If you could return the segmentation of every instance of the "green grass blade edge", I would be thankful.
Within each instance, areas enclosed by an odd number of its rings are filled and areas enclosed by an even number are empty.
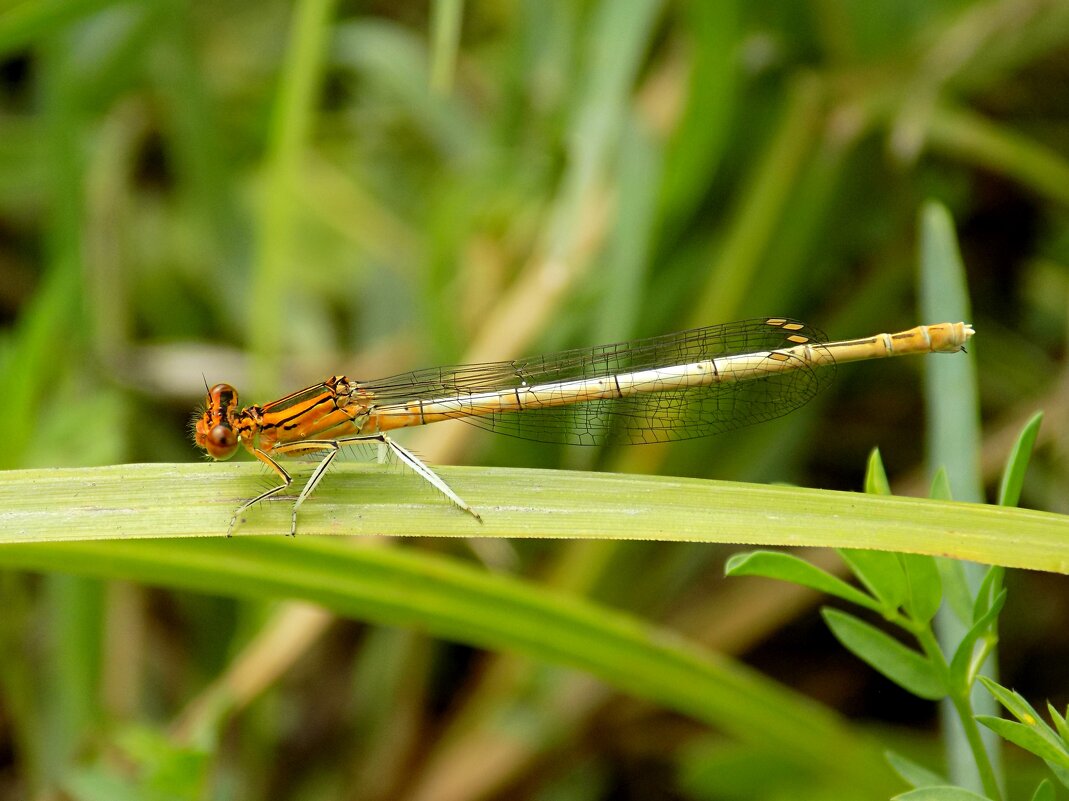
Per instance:
[[[298,534],[622,539],[861,548],[932,554],[1012,567],[1069,573],[1069,517],[1025,509],[788,487],[651,476],[500,468],[445,468],[439,472],[483,517],[483,524],[454,508],[416,479],[373,465],[348,464],[337,467],[301,511]],[[0,543],[222,536],[238,502],[258,493],[270,479],[257,464],[154,464],[0,472]],[[291,504],[277,501],[252,509],[238,535],[287,533]]]

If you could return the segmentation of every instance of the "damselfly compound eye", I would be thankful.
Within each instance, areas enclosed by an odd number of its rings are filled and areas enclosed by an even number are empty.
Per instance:
[[[211,429],[206,441],[206,450],[215,460],[224,460],[232,456],[238,445],[237,435],[229,425],[220,424]]]
[[[225,409],[237,402],[237,391],[231,386],[223,382],[212,387],[208,395],[208,401],[210,406],[214,406],[219,408],[225,412]]]

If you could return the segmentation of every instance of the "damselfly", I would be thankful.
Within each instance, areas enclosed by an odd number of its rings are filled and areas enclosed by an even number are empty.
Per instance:
[[[282,483],[243,503],[230,520],[228,537],[246,509],[284,491],[293,481],[276,457],[324,454],[292,506],[291,535],[296,533],[297,511],[315,489],[342,447],[376,442],[476,520],[482,518],[421,460],[385,433],[394,429],[456,419],[493,431],[540,442],[581,444],[666,442],[710,435],[781,417],[805,404],[827,384],[835,364],[914,353],[959,351],[975,332],[966,323],[943,323],[855,340],[828,342],[820,332],[789,318],[763,318],[701,328],[635,341],[507,361],[426,369],[373,381],[360,381],[339,375],[268,404],[239,408],[237,390],[221,383],[208,390],[205,408],[194,420],[195,444],[217,461],[232,456],[240,444],[277,474]]]

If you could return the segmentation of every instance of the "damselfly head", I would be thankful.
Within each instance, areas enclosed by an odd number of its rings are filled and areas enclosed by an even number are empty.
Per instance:
[[[214,460],[224,460],[230,458],[237,449],[239,441],[232,424],[232,418],[237,409],[238,393],[232,386],[225,384],[218,384],[209,389],[204,410],[196,421],[194,432],[194,438],[197,446],[204,449]]]

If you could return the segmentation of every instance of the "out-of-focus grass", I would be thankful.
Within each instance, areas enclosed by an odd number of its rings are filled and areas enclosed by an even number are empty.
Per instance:
[[[338,371],[368,378],[430,364],[502,358],[769,313],[801,317],[841,338],[921,323],[911,301],[920,207],[933,197],[957,224],[977,327],[976,366],[985,421],[981,481],[990,488],[1017,429],[1037,407],[1048,412],[1023,496],[1025,505],[1066,513],[1066,348],[1069,246],[1065,93],[1069,8],[1061,1],[659,4],[650,0],[358,6],[315,0],[239,4],[54,0],[11,4],[0,16],[0,397],[4,397],[4,468],[190,461],[185,422],[207,381],[230,380],[260,402]],[[1,738],[12,747],[10,798],[36,794],[102,755],[67,788],[144,787],[151,760],[140,750],[141,780],[109,761],[105,720],[151,722],[160,731],[215,680],[241,699],[209,726],[207,794],[240,797],[354,797],[456,799],[526,788],[605,798],[642,767],[671,765],[694,731],[652,707],[633,708],[574,674],[510,657],[473,657],[419,638],[394,642],[389,632],[327,627],[292,650],[274,646],[302,622],[254,603],[9,571],[0,584],[0,640],[28,657],[0,661]],[[714,440],[626,451],[552,448],[476,435],[463,427],[422,432],[410,442],[432,461],[532,467],[590,467],[843,489],[859,486],[867,452],[878,444],[893,476],[910,474],[926,452],[918,381],[924,359],[844,367],[835,390],[791,418]],[[516,542],[514,571],[672,625],[715,647],[745,649],[812,602],[783,588],[713,584],[722,552],[708,545]],[[767,798],[782,784],[829,798],[828,787],[755,748],[732,753],[720,790]],[[828,656],[809,654],[781,675],[834,704],[851,695]],[[287,653],[253,682],[242,653]],[[935,423],[950,454],[974,447]],[[216,466],[220,495],[231,495],[228,468]]]

